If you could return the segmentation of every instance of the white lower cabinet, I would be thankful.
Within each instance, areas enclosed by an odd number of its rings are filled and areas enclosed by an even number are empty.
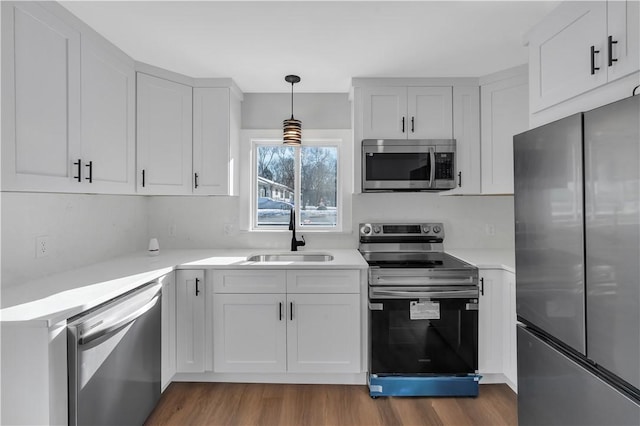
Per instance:
[[[478,371],[484,376],[483,381],[488,383],[497,382],[505,382],[516,391],[517,383],[517,364],[515,278],[515,274],[501,269],[480,269],[481,293],[479,303]]]
[[[213,287],[216,292],[213,296],[213,351],[215,372],[252,373],[360,373],[361,345],[359,271],[288,271],[226,270],[213,272]],[[319,293],[286,293],[288,287],[298,287],[302,283]],[[281,276],[280,286],[273,280],[274,276]],[[329,283],[322,294],[322,282]],[[261,287],[264,293],[255,293]],[[352,277],[354,282],[349,281],[346,277]]]
[[[179,270],[176,274],[176,372],[183,373],[204,372],[205,368],[205,279],[205,270]]]
[[[502,270],[480,270],[480,285],[478,339],[478,369],[481,374],[502,374],[502,338],[503,294],[501,289],[502,281]]]
[[[175,272],[166,275],[159,280],[162,285],[162,294],[161,337],[161,389],[164,390],[170,383],[176,372],[176,298]]]
[[[331,372],[358,372],[360,365],[360,353],[359,294],[288,294],[287,298],[289,313],[287,324],[287,372],[312,372],[316,373]]]
[[[286,372],[286,339],[285,294],[214,294],[214,328],[214,372]]]
[[[503,286],[504,315],[503,330],[503,371],[508,384],[515,390],[517,390],[517,343],[516,336],[517,332],[516,325],[517,321],[516,308],[516,297],[515,274],[510,272],[503,272],[504,281]]]

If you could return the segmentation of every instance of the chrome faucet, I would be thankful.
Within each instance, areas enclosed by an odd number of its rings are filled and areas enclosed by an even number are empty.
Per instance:
[[[305,246],[306,243],[303,236],[301,236],[302,240],[300,241],[297,239],[296,234],[295,210],[292,208],[290,211],[290,215],[289,230],[292,231],[291,251],[298,251],[298,246]]]

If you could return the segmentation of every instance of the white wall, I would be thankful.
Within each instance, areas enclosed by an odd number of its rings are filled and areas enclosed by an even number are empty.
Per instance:
[[[302,232],[307,242],[305,250],[336,248],[356,248],[358,244],[357,223],[369,221],[436,221],[445,223],[445,248],[514,248],[513,196],[487,196],[477,197],[443,196],[431,193],[378,193],[352,195],[354,232],[343,234],[325,234]],[[161,248],[270,248],[288,250],[291,236],[290,232],[251,232],[239,231],[239,209],[240,201],[238,197],[165,197],[150,197],[149,202],[150,217],[149,230],[151,235],[159,238]],[[486,234],[486,224],[492,225],[495,233],[491,236]],[[231,233],[225,234],[225,225],[232,225]]]
[[[351,104],[346,93],[321,93],[317,94],[301,93],[294,93],[294,115],[296,119],[301,120],[303,129],[351,129]],[[242,129],[272,129],[281,128],[283,120],[289,118],[291,114],[291,94],[281,93],[246,93],[242,105]]]
[[[3,287],[18,285],[22,282],[93,263],[124,254],[145,249],[148,243],[148,222],[147,198],[140,196],[126,196],[44,193],[19,193],[3,192],[1,196],[2,282]],[[46,257],[36,258],[36,237],[48,235],[49,253]]]

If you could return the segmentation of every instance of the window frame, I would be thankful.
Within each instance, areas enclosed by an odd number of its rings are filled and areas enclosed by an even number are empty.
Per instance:
[[[351,163],[351,149],[352,133],[348,130],[303,130],[302,146],[320,146],[333,147],[337,148],[336,191],[336,226],[311,225],[305,226],[299,224],[300,213],[301,181],[301,152],[299,148],[294,149],[294,159],[296,167],[294,185],[296,220],[296,231],[307,233],[346,233],[351,232],[351,204],[352,182],[348,173]],[[263,225],[257,226],[257,146],[264,145],[282,145],[282,130],[269,130],[243,130],[241,140],[243,161],[240,168],[241,175],[240,208],[241,229],[251,232],[263,233],[268,232],[282,233],[289,232],[288,227]]]

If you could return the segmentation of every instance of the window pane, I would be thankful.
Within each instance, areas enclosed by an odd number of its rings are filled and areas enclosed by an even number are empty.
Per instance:
[[[337,226],[337,147],[302,146],[301,151],[301,187],[300,226]]]
[[[294,204],[295,160],[293,147],[280,145],[274,146],[258,145],[256,150],[257,178],[257,226],[288,226],[290,210]]]

